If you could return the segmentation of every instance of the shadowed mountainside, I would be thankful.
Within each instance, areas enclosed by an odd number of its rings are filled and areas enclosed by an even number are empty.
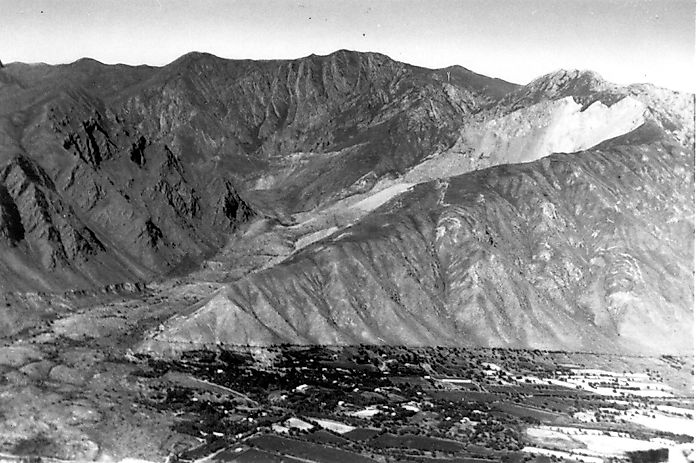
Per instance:
[[[452,145],[463,116],[495,101],[517,86],[455,67],[447,71],[433,71],[398,63],[382,55],[341,51],[328,56],[313,56],[291,61],[233,61],[193,52],[162,68],[107,65],[88,59],[61,66],[9,64],[0,71],[0,180],[2,200],[2,260],[3,290],[33,289],[58,290],[145,278],[185,270],[223,246],[229,234],[255,213],[237,191],[249,189],[280,169],[291,174],[288,179],[253,197],[263,210],[296,211],[330,200],[371,170],[380,176],[401,171],[437,148]],[[299,153],[299,162],[285,158],[291,153]]]

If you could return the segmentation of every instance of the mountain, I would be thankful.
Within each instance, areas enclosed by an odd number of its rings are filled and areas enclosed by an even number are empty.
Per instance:
[[[649,85],[615,86],[591,71],[555,71],[522,87],[456,66],[435,71],[397,62],[383,55],[342,50],[330,55],[271,61],[230,60],[193,52],[164,67],[109,65],[86,59],[62,66],[7,64],[0,72],[0,291],[61,291],[187,275],[184,280],[224,282],[224,287],[150,331],[139,348],[160,353],[221,345],[298,343],[346,344],[469,345],[628,352],[687,352],[691,347],[694,197],[694,97]]]
[[[636,353],[692,352],[694,169],[693,97],[649,86],[621,87],[606,83],[593,74],[571,71],[551,74],[509,94],[474,117],[465,119],[456,144],[434,154],[397,177],[343,205],[344,210],[363,209],[368,214],[335,223],[312,218],[327,228],[314,231],[316,241],[257,272],[235,281],[151,334],[140,348],[150,352],[166,352],[225,345],[324,344],[462,345]],[[338,206],[325,211],[338,215]]]
[[[147,279],[188,269],[226,244],[226,236],[255,214],[255,205],[273,215],[299,212],[336,198],[370,171],[377,176],[396,174],[439,148],[453,144],[463,117],[493,103],[517,86],[457,67],[434,71],[398,63],[382,55],[341,51],[328,56],[313,56],[291,61],[228,61],[207,54],[191,53],[162,68],[111,66],[87,59],[61,66],[9,64],[0,71],[0,160],[3,232],[2,290],[84,288],[132,279]],[[251,204],[239,195],[252,189]]]
[[[625,352],[689,352],[692,348],[693,201],[693,153],[667,137],[656,124],[648,123],[630,133],[583,152],[550,156],[528,164],[504,165],[420,185],[390,201],[354,225],[334,233],[271,268],[234,282],[189,314],[176,317],[143,348],[148,350],[188,349],[204,345],[301,343],[342,344],[366,343],[495,346]]]

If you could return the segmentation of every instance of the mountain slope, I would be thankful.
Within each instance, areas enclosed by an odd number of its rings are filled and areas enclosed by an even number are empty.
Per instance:
[[[606,140],[628,133],[648,120],[653,121],[665,129],[668,134],[687,147],[694,146],[694,99],[691,95],[660,88],[647,84],[640,84],[624,87],[604,81],[601,76],[590,71],[561,70],[536,79],[527,85],[511,92],[473,118],[465,120],[456,143],[446,150],[439,151],[411,169],[403,180],[417,182],[457,175],[467,172],[505,163],[532,161],[554,153],[570,153],[588,149]]]
[[[66,290],[191,272],[190,279],[228,281],[226,288],[174,318],[142,346],[148,350],[186,349],[219,344],[326,343],[462,344],[615,351],[688,351],[692,313],[692,276],[694,97],[647,85],[617,86],[588,71],[557,71],[521,87],[458,67],[432,70],[397,62],[381,54],[340,51],[327,56],[311,56],[295,60],[233,61],[193,52],[162,68],[111,66],[87,59],[61,66],[9,64],[0,72],[0,291]]]
[[[24,289],[60,290],[103,285],[130,279],[147,279],[188,269],[226,244],[227,236],[258,212],[283,215],[309,209],[356,191],[358,179],[396,175],[439,148],[453,145],[463,118],[495,102],[517,86],[456,67],[433,71],[396,62],[380,54],[340,51],[327,56],[312,56],[292,61],[231,61],[200,53],[189,54],[164,67],[107,65],[88,59],[61,66],[9,64],[0,71],[0,169],[8,169],[22,158],[45,174],[52,201],[73,212],[69,234],[94,236],[106,253],[88,251],[83,246],[63,260],[42,256],[62,252],[48,231],[26,241],[15,232],[0,243],[15,263],[2,262],[8,276],[1,290]],[[13,206],[29,211],[31,204],[9,204],[3,211],[4,235],[28,226],[29,214],[13,214]],[[25,201],[24,197],[13,195],[14,203]],[[104,269],[99,272],[85,270],[96,266]],[[22,274],[36,275],[21,282]],[[58,271],[60,279],[48,277]],[[3,189],[15,191],[3,182]]]
[[[341,51],[327,56],[314,56],[292,61],[229,61],[203,54],[189,54],[164,68],[151,79],[126,93],[128,113],[138,118],[138,123],[167,135],[185,153],[201,157],[200,162],[207,162],[214,155],[213,167],[233,172],[247,188],[255,188],[257,196],[269,198],[272,204],[282,203],[289,212],[307,210],[337,194],[371,171],[379,177],[400,172],[440,147],[447,147],[454,143],[462,119],[496,101],[517,86],[462,70],[451,71],[449,79],[444,71],[432,71],[399,63],[379,54]]]
[[[687,352],[692,349],[693,175],[693,152],[683,147],[656,124],[650,121],[630,133],[580,153],[547,157],[528,164],[500,166],[414,187],[349,228],[341,230],[299,252],[281,264],[238,281],[189,314],[176,317],[142,346],[144,350],[167,351],[225,344],[326,343],[450,344],[632,352]]]

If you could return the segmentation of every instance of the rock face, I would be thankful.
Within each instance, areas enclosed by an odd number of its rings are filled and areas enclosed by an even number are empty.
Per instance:
[[[414,183],[452,176],[500,164],[533,161],[554,153],[571,153],[588,149],[604,141],[630,132],[649,120],[658,124],[684,146],[694,146],[694,99],[690,95],[659,88],[646,84],[623,87],[605,82],[600,76],[589,71],[559,71],[535,80],[529,84],[508,94],[495,105],[490,106],[475,117],[466,119],[456,143],[448,149],[437,152],[411,169],[404,179]]]

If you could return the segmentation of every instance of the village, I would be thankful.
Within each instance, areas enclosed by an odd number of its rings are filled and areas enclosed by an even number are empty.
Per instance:
[[[177,456],[185,461],[414,461],[419,462],[510,461],[582,461],[588,463],[611,461],[667,461],[670,454],[689,457],[693,416],[692,365],[682,358],[619,357],[606,355],[488,349],[378,347],[290,347],[242,348],[230,351],[189,353],[177,362],[147,359],[142,373],[155,379],[147,404],[178,414],[177,431],[196,437],[202,444]]]

